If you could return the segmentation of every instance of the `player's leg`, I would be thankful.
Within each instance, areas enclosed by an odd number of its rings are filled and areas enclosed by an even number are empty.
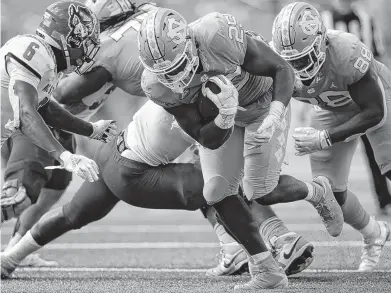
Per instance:
[[[391,118],[389,114],[391,113],[391,77],[385,83],[383,81],[385,97],[385,102],[387,109],[385,119],[380,127],[377,127],[367,132],[367,136],[373,149],[376,161],[380,169],[381,173],[391,180]],[[380,227],[380,231],[377,230],[374,223],[373,226],[373,232],[369,235],[364,235],[364,246],[363,250],[362,261],[359,267],[359,271],[372,271],[376,266],[380,259],[385,242],[391,239],[391,230],[390,225],[386,222],[378,221],[376,226]]]
[[[251,124],[246,127],[246,142],[244,152],[245,159],[243,185],[245,194],[250,203],[253,215],[257,215],[261,234],[272,249],[275,259],[288,275],[302,271],[309,266],[313,259],[312,255],[313,245],[299,235],[289,230],[271,209],[270,207],[260,205],[254,201],[271,193],[278,186],[282,165],[285,155],[287,139],[290,125],[290,110],[289,108],[280,128],[276,130],[275,134],[268,144],[251,149],[247,147],[247,134],[254,131],[259,127],[260,122]],[[284,255],[285,248],[290,248],[290,252],[288,256]]]
[[[347,189],[348,178],[353,155],[358,143],[358,138],[345,142],[340,142],[335,144],[329,148],[312,154],[310,158],[312,172],[314,176],[318,175],[322,175],[327,177],[331,180],[335,197],[341,207],[345,222],[361,233],[365,239],[377,239],[381,233],[381,224],[371,217],[358,200],[357,196]],[[355,113],[350,112],[342,112],[316,111],[313,117],[312,126],[318,129],[325,129],[342,123]]]
[[[361,138],[363,143],[368,164],[369,165],[372,177],[372,183],[374,188],[377,201],[379,205],[379,211],[383,214],[387,215],[387,206],[391,206],[391,195],[389,190],[386,176],[382,175],[376,161],[372,147],[366,135],[363,135]]]
[[[46,154],[44,150],[36,146],[26,137],[20,131],[16,131],[9,139],[4,147],[8,146],[10,150],[10,154],[6,169],[4,173],[4,184],[2,188],[1,200],[2,212],[2,221],[20,215],[23,210],[28,207],[31,203],[35,203],[42,188],[48,179],[48,172],[44,169]]]
[[[62,169],[56,169],[52,171],[49,180],[42,189],[38,198],[37,202],[28,207],[20,216],[14,228],[14,233],[7,246],[6,250],[8,249],[18,242],[25,233],[32,228],[35,223],[59,200],[72,179],[72,173]],[[50,261],[43,259],[37,254],[31,254],[20,263],[20,266],[32,266],[36,267],[49,266],[54,266],[58,264],[54,261]],[[65,148],[67,150],[74,153],[76,147],[73,135],[68,133],[53,131],[53,133],[59,141]],[[43,164],[51,164],[58,165],[61,163],[55,162],[46,152],[41,154],[40,159]]]
[[[51,210],[43,216],[40,219],[21,239],[21,240],[8,250],[1,254],[1,271],[2,277],[9,277],[10,275],[24,258],[60,236],[71,230],[80,228],[94,221],[101,219],[109,213],[119,200],[118,198],[114,196],[103,181],[103,179],[93,183],[88,182],[84,182],[80,188],[76,193],[70,202],[60,207]]]
[[[281,286],[283,287],[287,286],[287,279],[285,275],[274,260],[267,248],[260,235],[257,222],[253,217],[249,208],[242,197],[237,194],[243,171],[243,161],[244,129],[236,126],[231,136],[225,144],[216,150],[211,150],[204,148],[200,148],[200,154],[202,170],[204,179],[204,189],[203,193],[208,203],[213,206],[223,224],[238,241],[243,247],[247,253],[253,268],[252,273],[252,280],[261,288],[272,288]],[[226,267],[228,268],[232,265],[233,256],[228,253],[225,254],[230,257],[226,259]],[[268,271],[264,275],[260,271]]]

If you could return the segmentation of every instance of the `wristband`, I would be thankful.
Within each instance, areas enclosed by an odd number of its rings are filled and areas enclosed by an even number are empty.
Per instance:
[[[323,130],[319,132],[320,138],[320,144],[322,149],[326,148],[331,146],[332,144],[329,133],[327,130]]]

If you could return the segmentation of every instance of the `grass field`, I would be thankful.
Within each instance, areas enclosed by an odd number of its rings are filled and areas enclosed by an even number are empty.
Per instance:
[[[57,260],[61,266],[53,269],[40,269],[28,268],[15,271],[15,279],[3,281],[1,292],[7,293],[36,292],[103,292],[160,292],[232,292],[234,284],[247,281],[248,275],[213,279],[205,276],[205,269],[217,264],[215,256],[219,250],[218,243],[212,230],[199,212],[181,212],[145,210],[120,204],[108,216],[101,221],[65,235],[40,251],[45,258]],[[349,227],[345,227],[341,237],[333,238],[328,235],[314,210],[305,202],[275,206],[275,210],[290,228],[313,242],[315,246],[315,259],[309,270],[290,278],[290,289],[283,292],[333,292],[363,292],[368,293],[391,292],[391,246],[388,242],[377,272],[365,274],[355,272],[360,260],[361,237]],[[368,174],[360,149],[353,162],[350,186],[370,213],[376,214],[375,204],[369,188]],[[310,179],[308,159],[296,158],[290,150],[288,158],[290,164],[284,167],[284,173],[292,174],[302,179]],[[13,222],[5,224],[2,229],[2,245],[6,244],[12,231]],[[61,203],[68,201],[80,182],[74,181]],[[390,222],[391,218],[382,218]]]

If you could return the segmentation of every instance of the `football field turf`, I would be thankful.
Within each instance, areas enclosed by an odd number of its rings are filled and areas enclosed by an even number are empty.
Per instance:
[[[57,260],[61,267],[40,269],[30,268],[16,270],[13,280],[2,281],[2,293],[38,292],[106,292],[179,292],[233,292],[233,285],[249,280],[248,274],[232,277],[212,278],[205,276],[205,269],[214,266],[219,248],[215,235],[199,211],[193,212],[155,211],[130,207],[121,203],[105,218],[84,228],[70,233],[58,239],[39,252],[44,258]],[[333,238],[328,235],[313,208],[307,202],[279,205],[275,207],[276,212],[285,222],[290,229],[299,233],[315,244],[314,261],[306,272],[290,277],[290,288],[282,292],[326,292],[330,293],[345,292],[353,293],[358,292],[391,292],[391,247],[388,241],[376,273],[358,273],[354,271],[360,262],[361,236],[346,225],[341,237]],[[352,167],[350,186],[371,214],[376,214],[375,203],[369,188],[367,168],[359,149]],[[291,152],[288,158],[290,164],[284,167],[284,173],[292,174],[302,179],[310,179],[308,159],[296,158]],[[4,224],[2,231],[2,245],[6,244],[12,231],[13,222]],[[79,183],[76,179],[60,203],[68,202]],[[382,218],[390,222],[391,218]]]

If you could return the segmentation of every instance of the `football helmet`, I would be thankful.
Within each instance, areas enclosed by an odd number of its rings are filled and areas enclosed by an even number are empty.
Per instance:
[[[197,50],[193,35],[185,19],[177,12],[173,10],[164,8],[159,8],[148,15],[142,23],[138,36],[139,49],[141,62],[147,70],[156,75],[158,79],[161,83],[175,92],[182,93],[185,87],[190,84],[199,66],[199,59]]]
[[[98,19],[94,13],[82,3],[75,1],[59,1],[48,6],[37,29],[36,34],[44,40],[48,44],[62,51],[67,64],[67,71],[72,71],[76,65],[76,71],[81,75],[83,65],[92,61],[99,49],[100,42],[99,39],[100,28]]]
[[[128,0],[86,0],[85,5],[89,8],[96,14],[99,19],[105,18],[120,14],[121,13],[130,11],[135,10],[136,7],[134,3]]]
[[[287,61],[289,62],[300,80],[310,80],[314,78],[319,71],[325,61],[326,53],[326,28],[318,11],[312,6],[304,2],[294,2],[285,6],[277,16],[273,24],[272,35],[273,48],[278,53]]]

